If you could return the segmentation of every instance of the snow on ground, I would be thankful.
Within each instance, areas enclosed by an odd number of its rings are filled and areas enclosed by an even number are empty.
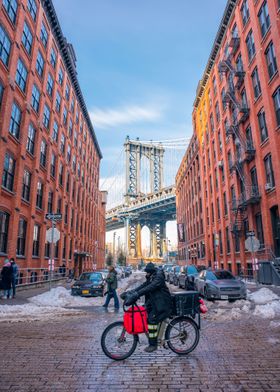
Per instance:
[[[101,306],[104,302],[106,297],[91,297],[87,298],[76,296],[71,296],[71,292],[64,287],[60,286],[55,288],[54,288],[49,291],[39,295],[29,298],[30,303],[22,305],[0,305],[0,321],[8,321],[12,322],[41,320],[64,316],[74,315],[83,313],[83,310],[77,309],[78,307]],[[130,288],[130,289],[139,284],[144,278],[144,274],[136,272],[129,277],[118,282],[118,294],[120,294]]]
[[[268,288],[262,288],[252,293],[248,294],[248,300],[239,300],[231,303],[227,302],[219,302],[219,307],[212,307],[206,317],[206,319],[213,321],[227,321],[239,319],[244,317],[253,315],[257,317],[268,319],[272,319],[280,317],[280,297]],[[273,327],[280,326],[280,322],[275,322],[275,325],[270,325]],[[207,306],[209,304],[207,301]]]

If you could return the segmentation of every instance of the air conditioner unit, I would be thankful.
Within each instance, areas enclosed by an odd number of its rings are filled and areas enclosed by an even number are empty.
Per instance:
[[[218,161],[218,167],[221,168],[223,167],[223,161]]]
[[[272,189],[272,184],[270,183],[266,183],[265,186],[265,190],[268,191]]]

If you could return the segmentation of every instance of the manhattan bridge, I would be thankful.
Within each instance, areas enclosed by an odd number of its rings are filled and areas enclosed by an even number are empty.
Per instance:
[[[179,139],[156,141],[149,141],[131,140],[127,137],[124,144],[124,148],[120,153],[115,164],[112,169],[113,173],[103,181],[100,187],[108,192],[108,198],[106,216],[106,228],[107,232],[125,227],[125,251],[128,258],[140,260],[142,256],[141,233],[144,226],[148,227],[150,234],[150,247],[148,260],[161,260],[167,250],[166,229],[167,221],[176,220],[176,202],[175,177],[184,154],[189,144],[189,139]]]

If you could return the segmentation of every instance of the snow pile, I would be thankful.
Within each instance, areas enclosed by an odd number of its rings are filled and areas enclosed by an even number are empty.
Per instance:
[[[262,288],[257,291],[248,295],[248,299],[253,302],[259,305],[265,304],[269,303],[274,300],[279,300],[279,296],[271,291],[270,289],[266,288]]]
[[[253,314],[260,317],[270,319],[280,316],[280,301],[278,300],[279,301],[275,301],[268,303],[264,305],[257,305]]]

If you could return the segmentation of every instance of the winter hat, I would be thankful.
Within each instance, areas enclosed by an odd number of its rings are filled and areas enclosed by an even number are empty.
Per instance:
[[[4,266],[10,266],[11,265],[9,259],[5,259],[4,262]]]
[[[147,264],[144,271],[148,273],[153,273],[157,270],[156,269],[155,265],[151,262]]]

